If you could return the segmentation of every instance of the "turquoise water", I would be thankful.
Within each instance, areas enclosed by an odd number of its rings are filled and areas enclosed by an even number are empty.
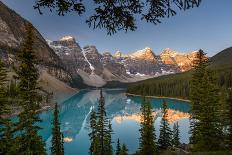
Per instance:
[[[87,155],[90,143],[88,135],[89,131],[89,116],[91,109],[97,108],[99,94],[99,90],[84,90],[62,103],[60,103],[60,113],[61,129],[64,135],[65,139],[64,147],[65,149],[65,154],[70,155]],[[113,146],[115,147],[117,139],[119,138],[121,142],[126,144],[130,153],[136,152],[139,142],[139,131],[140,125],[139,123],[140,119],[139,114],[140,110],[141,98],[139,97],[125,97],[125,90],[118,89],[114,90],[110,90],[104,90],[103,95],[105,96],[107,115],[111,119],[114,132],[112,136],[113,142],[114,140]],[[174,122],[178,121],[180,126],[181,140],[182,143],[187,143],[190,141],[188,139],[190,135],[188,134],[189,128],[189,114],[188,116],[189,107],[188,103],[181,101],[166,99],[169,109],[170,121],[170,126],[172,127]],[[40,114],[43,121],[40,126],[43,128],[40,132],[46,144],[47,150],[50,155],[49,149],[51,145],[50,141],[51,139],[51,131],[52,111],[48,111]],[[156,130],[156,134],[158,138],[159,132],[159,126],[162,114],[161,111],[162,99],[152,99],[151,103],[153,107],[153,112],[155,117],[155,121],[154,125]]]

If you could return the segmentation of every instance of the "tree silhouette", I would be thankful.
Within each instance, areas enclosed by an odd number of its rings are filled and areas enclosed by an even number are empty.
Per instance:
[[[168,108],[167,104],[164,99],[163,101],[162,107],[162,111],[163,115],[161,122],[160,129],[160,135],[158,141],[160,149],[165,150],[172,146],[171,139],[172,141],[172,132],[169,126],[169,124],[167,120],[168,114],[167,108]]]
[[[154,124],[154,117],[152,114],[152,107],[149,101],[144,98],[143,99],[141,107],[141,124],[140,122],[141,129],[139,130],[140,132],[141,138],[140,136],[139,153],[142,155],[147,155],[151,154],[153,155],[157,154],[158,150],[157,152],[156,138]]]
[[[174,147],[179,147],[181,143],[180,142],[180,136],[179,125],[177,121],[175,124],[174,122],[173,129],[173,137],[172,142]]]
[[[120,140],[118,138],[117,142],[116,151],[116,155],[120,155],[121,149]]]
[[[23,110],[18,116],[19,120],[17,127],[19,134],[17,138],[18,142],[18,154],[39,154],[41,155],[46,154],[44,146],[45,146],[41,136],[37,133],[40,129],[38,123],[42,121],[38,115],[38,111],[40,107],[39,96],[37,92],[38,91],[37,82],[39,75],[38,71],[36,67],[37,62],[34,53],[33,49],[34,37],[31,23],[26,28],[26,35],[24,41],[23,46],[18,55],[18,60],[20,64],[16,71],[18,78],[20,81],[18,85],[20,104]]]
[[[136,16],[140,15],[140,19],[155,24],[161,23],[162,18],[168,18],[177,14],[177,10],[186,10],[190,8],[197,7],[201,4],[201,0],[145,0],[147,1],[139,0],[93,0],[92,2],[95,7],[93,13],[86,21],[87,24],[94,29],[99,28],[103,28],[107,30],[107,34],[111,35],[115,33],[120,30],[129,31],[127,30],[135,31],[137,27],[136,24]],[[34,5],[34,9],[38,10],[41,15],[43,13],[42,9],[46,8],[51,11],[55,10],[59,16],[63,16],[69,12],[74,12],[78,15],[82,15],[86,10],[86,4],[81,0],[37,0]]]
[[[63,137],[63,135],[60,130],[59,115],[59,111],[57,103],[55,103],[55,109],[53,115],[54,118],[53,119],[52,126],[53,124],[52,133],[52,142],[51,151],[53,155],[64,155]]]

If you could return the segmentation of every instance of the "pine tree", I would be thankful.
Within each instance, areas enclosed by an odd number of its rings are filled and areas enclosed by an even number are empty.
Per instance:
[[[180,145],[180,136],[179,125],[177,121],[175,124],[174,122],[173,129],[173,137],[172,142],[174,147],[179,147]]]
[[[33,49],[33,36],[32,25],[28,24],[26,28],[26,36],[22,48],[19,53],[18,60],[20,63],[19,67],[16,72],[20,81],[18,85],[19,92],[20,104],[23,110],[19,115],[19,121],[17,126],[19,134],[17,138],[19,146],[18,147],[18,154],[38,154],[42,155],[45,154],[44,141],[43,143],[42,137],[37,134],[40,128],[37,123],[41,121],[38,115],[39,104],[38,99],[37,86],[37,82],[39,75],[37,70],[36,65],[37,64]]]
[[[199,121],[199,134],[195,147],[196,150],[201,151],[209,151],[216,150],[214,151],[220,150],[221,142],[217,139],[223,139],[222,134],[222,123],[220,117],[221,111],[219,105],[219,90],[216,85],[215,80],[211,72],[210,71],[206,71],[204,77],[203,76],[204,84],[204,97],[201,106]]]
[[[111,134],[113,133],[111,121],[110,123],[110,120],[109,120],[107,133],[105,141],[105,154],[109,155],[113,155],[113,151],[112,142]]]
[[[91,131],[89,134],[90,139],[91,143],[89,150],[90,155],[112,155],[113,153],[112,141],[111,136],[112,132],[112,127],[111,123],[109,119],[107,119],[105,107],[105,101],[103,95],[102,90],[100,90],[100,95],[99,102],[97,112],[96,114],[93,110],[91,113],[90,120],[90,125]]]
[[[194,66],[194,71],[190,84],[190,92],[191,108],[190,129],[191,134],[190,141],[192,144],[196,143],[196,139],[198,139],[199,133],[199,126],[198,122],[200,115],[201,105],[203,101],[204,95],[204,88],[203,83],[204,85],[203,77],[205,73],[207,65],[208,65],[208,61],[206,58],[206,52],[205,54],[202,50],[198,50],[200,51],[198,52],[195,61],[194,59],[194,63],[193,68]]]
[[[117,142],[116,151],[116,155],[120,155],[121,149],[120,140],[118,138]]]
[[[91,142],[89,150],[90,155],[98,155],[99,153],[98,146],[99,148],[98,144],[99,145],[98,133],[96,132],[98,132],[97,121],[96,112],[92,110],[90,117],[90,124],[91,132],[89,134],[90,140]]]
[[[157,154],[156,138],[154,124],[153,126],[154,121],[154,117],[152,114],[152,109],[151,105],[149,101],[145,100],[145,97],[142,102],[141,109],[141,129],[139,130],[141,135],[140,140],[140,149],[139,147],[140,153],[142,155],[152,155]]]
[[[53,123],[52,134],[52,144],[51,151],[53,155],[64,155],[63,138],[63,136],[61,132],[60,131],[59,114],[58,106],[56,102],[55,104],[55,109],[53,115],[54,119],[53,117],[53,121],[52,125]]]
[[[125,143],[124,145],[123,143],[122,148],[120,155],[128,155],[128,152],[127,154],[128,150],[128,148],[127,150]],[[152,153],[152,155],[153,155],[153,154]]]
[[[206,68],[208,61],[205,57],[205,53],[200,50],[196,61],[194,73],[192,78],[191,87],[191,131],[192,135],[190,140],[193,145],[193,151],[206,151],[219,150],[221,143],[218,139],[222,139],[222,123],[220,119],[221,110],[219,107],[219,89],[217,88],[213,74]]]
[[[0,59],[0,152],[2,152],[4,154],[11,155],[9,154],[14,154],[14,150],[13,145],[14,147],[13,130],[13,124],[8,117],[7,119],[6,116],[10,114],[10,110],[9,105],[10,103],[7,94],[7,87],[6,89],[7,83],[7,72],[5,67],[2,61]]]
[[[167,110],[167,104],[164,100],[163,102],[162,109],[163,116],[161,121],[160,130],[160,135],[158,140],[159,146],[159,147],[164,150],[167,149],[167,148],[172,146],[172,132],[169,126],[169,124],[167,120],[168,115]]]

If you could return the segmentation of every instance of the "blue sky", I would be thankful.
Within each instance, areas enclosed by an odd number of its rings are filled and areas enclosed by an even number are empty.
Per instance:
[[[107,35],[105,30],[101,30],[97,29],[93,30],[85,23],[85,18],[90,11],[81,17],[72,13],[62,17],[55,14],[55,12],[45,12],[44,15],[40,15],[37,11],[32,8],[34,0],[0,0],[32,23],[46,39],[57,40],[65,35],[69,35],[74,36],[81,47],[88,45],[95,45],[100,52],[110,51],[112,53],[118,50],[125,53],[129,53],[146,47],[150,47],[154,50],[155,54],[159,54],[164,48],[171,48],[181,52],[185,52],[200,49],[202,49],[211,56],[225,48],[232,46],[232,0],[204,0],[199,8],[190,9],[184,12],[182,11],[175,16],[168,19],[164,19],[162,23],[158,25],[155,25],[137,20],[138,28],[135,32],[120,32],[114,35],[110,36]]]

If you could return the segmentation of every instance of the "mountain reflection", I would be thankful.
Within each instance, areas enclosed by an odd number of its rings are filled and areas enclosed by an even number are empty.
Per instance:
[[[191,116],[188,113],[182,112],[176,110],[168,109],[167,112],[168,115],[167,118],[166,118],[169,123],[169,124],[173,124],[173,123],[182,119],[186,119],[187,117],[187,119]],[[122,123],[123,121],[127,121],[127,120],[131,121],[135,121],[139,123],[141,122],[141,115],[139,114],[133,114],[129,115],[118,115],[113,118],[113,120],[114,120],[118,123]],[[152,113],[154,117],[155,120],[157,117],[161,117],[162,116],[162,112],[161,110],[157,110],[157,111]]]
[[[66,137],[74,139],[77,134],[83,130],[88,128],[90,113],[92,109],[97,110],[99,94],[99,90],[93,90],[89,91],[81,91],[78,95],[74,96],[62,104],[60,108],[60,115],[62,124],[61,128],[63,132]],[[105,90],[104,93],[107,115],[109,119],[114,120],[119,123],[125,120],[132,120],[138,122],[141,120],[139,115],[140,111],[141,98],[137,97],[133,97],[127,98],[125,95],[125,91],[119,89],[117,90]],[[167,100],[170,109],[168,111],[168,118],[169,124],[184,118],[190,118],[186,108],[183,109],[184,104],[177,101]],[[151,99],[151,103],[153,107],[153,114],[155,119],[162,116],[161,107],[162,103],[162,99]],[[179,104],[183,104],[180,109],[178,108]],[[173,104],[177,104],[173,107]]]

